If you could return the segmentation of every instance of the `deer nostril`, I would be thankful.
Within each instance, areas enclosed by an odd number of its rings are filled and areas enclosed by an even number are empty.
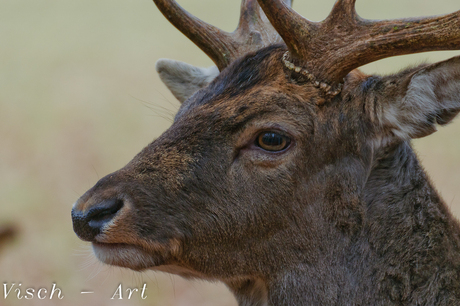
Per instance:
[[[119,199],[109,199],[101,202],[90,209],[85,213],[81,213],[72,211],[72,217],[74,230],[80,238],[84,240],[91,241],[99,234],[104,226],[114,218],[119,211],[124,205],[123,201]]]
[[[117,213],[123,206],[123,201],[118,199],[112,199],[110,200],[105,200],[89,210],[86,215],[86,218],[90,227],[99,231],[106,223],[110,222]]]
[[[86,216],[86,218],[90,220],[91,221],[101,221],[108,220],[112,219],[115,214],[121,209],[123,205],[123,201],[118,199],[114,199],[112,200],[107,200],[100,203],[96,206],[89,210]]]

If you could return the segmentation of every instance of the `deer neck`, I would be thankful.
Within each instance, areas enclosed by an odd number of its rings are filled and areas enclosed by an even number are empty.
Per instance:
[[[416,155],[408,142],[403,142],[378,155],[365,187],[363,197],[366,208],[363,230],[353,247],[355,254],[351,254],[351,266],[358,273],[356,279],[363,291],[358,293],[349,293],[353,295],[359,295],[360,300],[368,304],[383,304],[388,305],[406,302],[423,305],[438,304],[441,300],[453,298],[440,290],[443,286],[458,284],[453,275],[449,275],[447,271],[460,271],[460,253],[459,226],[434,188],[419,162]]]
[[[309,212],[308,215],[325,216],[323,223],[316,228],[309,228],[310,233],[320,237],[321,246],[316,245],[300,251],[307,255],[289,258],[290,266],[272,267],[270,272],[271,278],[234,279],[226,282],[237,298],[240,305],[286,305],[286,301],[293,305],[399,305],[406,302],[424,305],[435,304],[440,300],[452,301],[453,297],[438,289],[447,284],[454,286],[456,276],[447,272],[455,270],[460,272],[460,231],[457,222],[451,215],[431,184],[412,149],[408,143],[402,143],[379,155],[359,196],[361,209],[352,205],[346,205],[346,215]],[[297,242],[288,238],[309,235],[298,228],[292,232],[285,232],[286,249]],[[331,217],[338,218],[339,222],[330,222]],[[279,251],[274,248],[270,252],[275,253]],[[295,247],[301,249],[301,243]],[[427,296],[426,288],[430,288]],[[283,254],[294,252],[291,250]]]

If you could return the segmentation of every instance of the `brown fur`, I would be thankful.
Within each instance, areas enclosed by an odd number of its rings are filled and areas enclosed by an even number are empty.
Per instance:
[[[183,276],[224,281],[235,294],[241,305],[460,305],[460,227],[432,186],[410,146],[409,138],[429,135],[437,123],[447,124],[460,109],[460,58],[435,65],[410,69],[389,77],[370,76],[354,71],[348,75],[342,94],[329,100],[316,88],[285,68],[280,59],[285,50],[283,46],[274,46],[249,55],[233,63],[210,84],[184,102],[171,127],[161,136],[145,148],[126,166],[104,178],[77,201],[73,209],[74,229],[82,239],[93,242],[98,258],[110,264],[138,270],[153,269],[175,273]],[[285,133],[292,138],[291,146],[283,152],[269,153],[254,145],[255,139],[260,132],[273,130]],[[408,99],[410,88],[428,88],[431,83],[437,98],[436,102],[422,92],[419,100]],[[123,202],[123,207],[108,215],[97,211],[107,206],[114,198]],[[392,117],[391,107],[398,108],[397,117]],[[445,86],[439,85],[448,78],[453,83]],[[421,76],[427,76],[432,82],[428,85]],[[96,229],[91,225],[95,220],[100,222]],[[132,262],[127,262],[127,256],[132,256]]]

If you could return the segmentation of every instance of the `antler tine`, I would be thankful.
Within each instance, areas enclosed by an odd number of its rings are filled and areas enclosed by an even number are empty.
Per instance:
[[[276,31],[266,18],[258,5],[256,0],[242,0],[240,23],[234,33],[228,33],[208,24],[193,16],[181,7],[173,0],[153,0],[159,9],[168,20],[178,29],[191,40],[211,58],[220,70],[222,70],[235,60],[243,55],[274,43],[282,41]],[[290,6],[293,0],[281,0]]]
[[[307,42],[310,41],[311,37],[317,32],[318,27],[318,23],[309,21],[293,10],[281,0],[258,0],[258,2],[273,26],[281,36],[294,57],[301,57],[303,52],[298,47]]]
[[[329,59],[328,67],[323,67],[330,80],[340,81],[352,70],[366,64],[385,58],[394,56],[441,50],[460,50],[460,11],[442,16],[380,21],[374,21],[362,19],[355,13],[350,16],[348,23],[355,26],[350,30],[342,26],[343,32],[338,31],[338,25],[344,23],[338,18],[324,21],[324,31],[334,31],[342,43],[333,46],[337,51],[334,58]]]
[[[235,53],[232,39],[229,34],[205,22],[204,22],[190,14],[180,6],[173,0],[153,0],[156,5],[161,12],[174,26],[191,40],[211,58],[220,70],[224,69],[231,62],[233,53]]]
[[[328,20],[334,20],[334,21],[340,18],[342,22],[352,21],[357,15],[356,13],[355,6],[356,0],[339,0],[335,3],[334,7],[331,12],[327,19]]]
[[[283,41],[281,37],[276,30],[275,30],[256,0],[242,0],[240,20],[237,30],[234,33],[238,36],[247,36],[248,32],[253,44],[258,44],[263,47],[276,43],[282,43]],[[289,8],[292,4],[293,0],[283,0]]]
[[[440,16],[382,21],[365,21],[369,24],[366,36],[371,36],[369,52],[369,61],[373,61],[390,56],[400,55],[441,50],[460,50],[460,10],[450,14]]]

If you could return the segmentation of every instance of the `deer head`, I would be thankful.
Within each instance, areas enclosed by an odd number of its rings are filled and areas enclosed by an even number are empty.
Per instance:
[[[92,243],[95,254],[102,262],[135,270],[156,269],[190,277],[224,281],[235,293],[242,304],[249,305],[305,303],[306,298],[323,303],[337,303],[337,282],[345,283],[353,274],[341,270],[351,261],[360,269],[351,249],[358,251],[357,242],[370,241],[386,230],[384,219],[368,209],[377,196],[399,187],[381,185],[382,169],[402,171],[399,164],[383,167],[390,154],[413,155],[406,141],[434,133],[437,124],[444,125],[451,121],[460,110],[460,56],[432,65],[424,65],[385,77],[365,75],[355,68],[385,57],[427,51],[460,49],[460,11],[445,16],[387,21],[373,21],[360,18],[354,10],[355,0],[338,0],[328,18],[319,24],[306,20],[291,9],[291,0],[244,0],[238,29],[233,33],[226,33],[191,16],[171,0],[153,0],[170,21],[210,56],[218,68],[200,69],[168,60],[159,61],[156,69],[182,103],[171,127],[145,148],[123,168],[103,178],[76,202],[72,211],[74,230],[81,239]],[[300,285],[296,300],[290,293]],[[424,177],[422,169],[417,172],[418,177]]]

